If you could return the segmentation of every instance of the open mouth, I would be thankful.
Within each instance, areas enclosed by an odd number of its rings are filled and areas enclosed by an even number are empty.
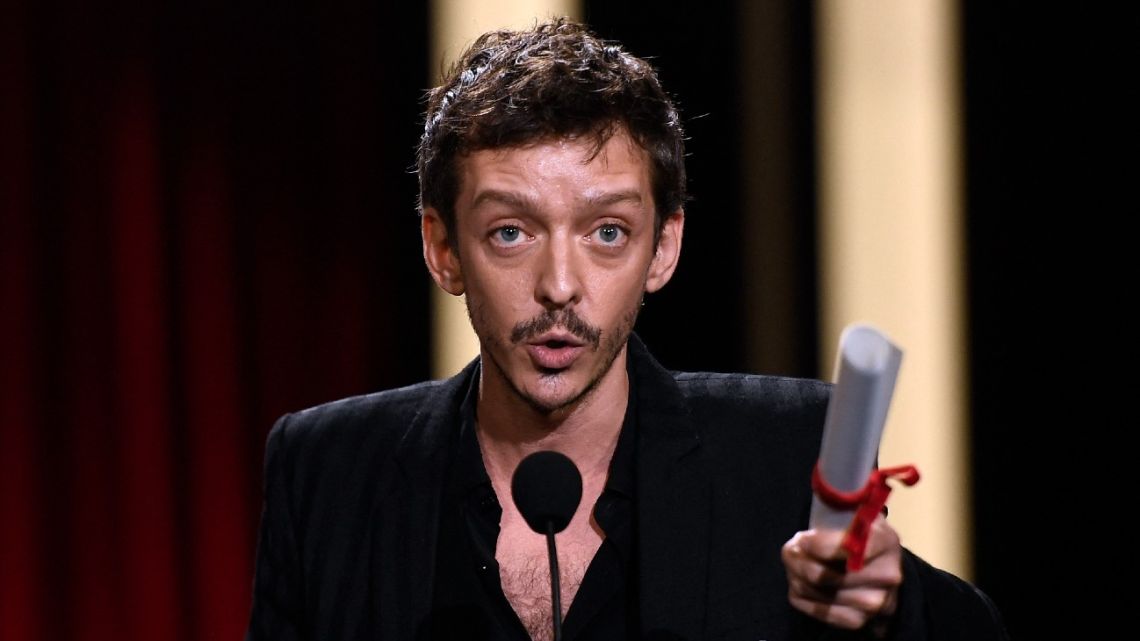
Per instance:
[[[545,372],[550,373],[570,367],[582,352],[584,348],[581,343],[568,336],[550,336],[548,337],[539,337],[539,340],[529,343],[526,349],[534,365]]]

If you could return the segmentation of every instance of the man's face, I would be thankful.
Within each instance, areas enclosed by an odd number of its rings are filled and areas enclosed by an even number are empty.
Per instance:
[[[655,204],[652,197],[648,156],[620,129],[594,156],[592,140],[549,140],[525,146],[474,152],[458,161],[459,187],[456,203],[456,253],[436,246],[448,275],[432,270],[440,284],[453,294],[465,293],[472,325],[480,340],[485,377],[497,377],[522,400],[545,414],[571,405],[589,393],[617,363],[624,369],[625,346],[645,292],[657,290],[669,280],[679,252],[682,220],[680,211],[669,217],[659,245],[654,245]],[[428,251],[429,222],[425,220],[425,255]]]

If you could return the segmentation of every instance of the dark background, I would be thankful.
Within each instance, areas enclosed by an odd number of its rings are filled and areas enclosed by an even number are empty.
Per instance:
[[[265,435],[277,415],[326,400],[417,381],[429,376],[429,282],[420,256],[412,163],[429,74],[427,12],[414,3],[184,3],[54,1],[6,3],[0,10],[0,595],[0,640],[239,638],[247,615],[260,494],[260,465]],[[1017,5],[966,0],[961,7],[970,392],[975,494],[976,583],[995,598],[1016,638],[1078,634],[1083,622],[1070,615],[1082,534],[1055,515],[1053,506],[1079,502],[1076,483],[1043,489],[1039,480],[1091,456],[1041,437],[1043,426],[1087,424],[1075,406],[1080,386],[1046,370],[1032,327],[1046,314],[1053,328],[1079,315],[1080,297],[1058,296],[1058,234],[1039,231],[1060,203],[1038,161],[1056,154],[1059,57],[1051,57],[1053,38],[1026,28]],[[682,264],[671,286],[649,300],[638,329],[661,361],[671,368],[817,375],[812,5],[788,0],[747,5],[741,0],[668,13],[657,2],[586,2],[585,17],[599,32],[654,60],[686,119],[692,194]],[[746,173],[740,152],[758,126],[765,154],[780,159],[780,171],[757,178]],[[750,295],[745,256],[763,249],[770,288]],[[761,247],[742,245],[748,225],[779,218]],[[770,209],[748,210],[742,186],[755,179]],[[744,109],[751,81],[763,84],[760,105]]]

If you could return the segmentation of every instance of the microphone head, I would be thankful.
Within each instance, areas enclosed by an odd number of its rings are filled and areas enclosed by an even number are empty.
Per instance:
[[[531,529],[540,534],[546,534],[548,523],[552,525],[555,533],[563,531],[571,520],[580,502],[582,493],[582,480],[578,469],[568,457],[555,451],[538,451],[524,458],[517,467],[512,478],[512,497],[521,514]]]

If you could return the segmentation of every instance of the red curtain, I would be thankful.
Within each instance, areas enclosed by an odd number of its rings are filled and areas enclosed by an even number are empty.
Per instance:
[[[419,264],[411,162],[424,77],[424,15],[396,16],[364,2],[289,8],[226,5],[183,7],[136,3],[7,3],[0,11],[0,640],[240,639],[248,614],[265,433],[279,414],[326,400],[421,379],[427,375],[427,280]]]

